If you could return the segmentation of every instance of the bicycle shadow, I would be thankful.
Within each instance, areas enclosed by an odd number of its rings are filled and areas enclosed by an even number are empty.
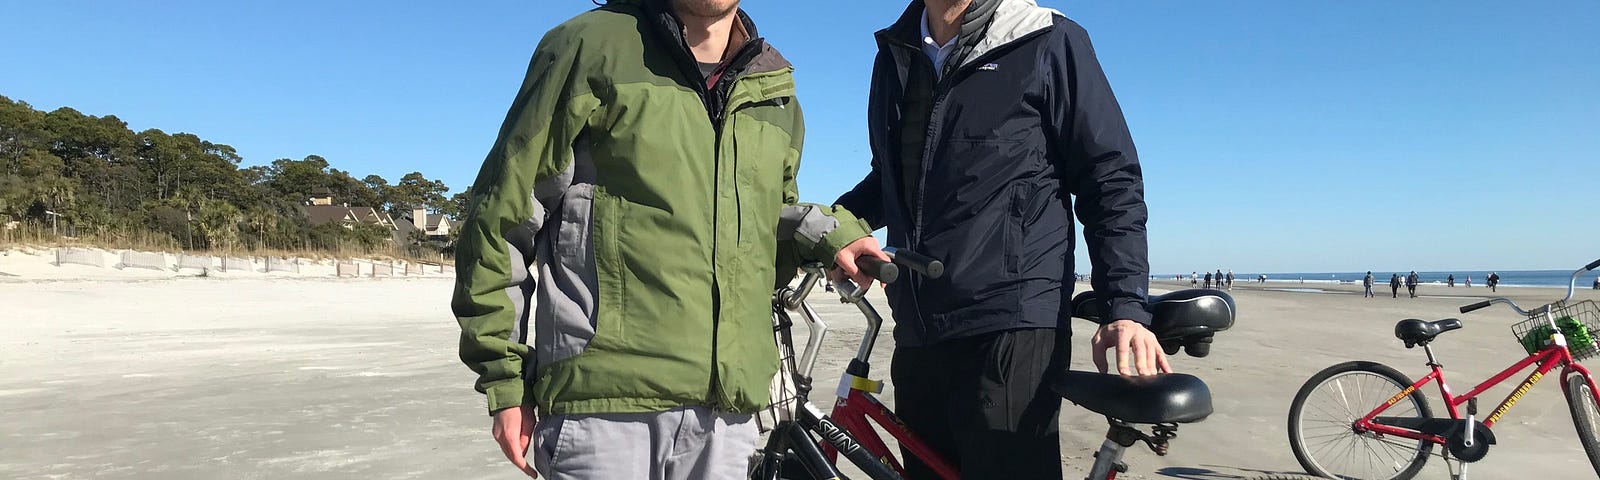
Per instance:
[[[1306,476],[1301,472],[1294,472],[1276,471],[1213,465],[1203,465],[1199,467],[1168,467],[1157,470],[1155,474],[1170,478],[1186,480],[1247,480],[1267,476],[1282,476],[1286,478],[1302,478],[1313,480],[1315,476]],[[1225,473],[1212,468],[1241,473]]]

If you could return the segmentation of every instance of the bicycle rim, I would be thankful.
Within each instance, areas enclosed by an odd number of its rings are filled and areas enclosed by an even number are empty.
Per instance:
[[[1352,427],[1356,421],[1408,386],[1382,373],[1360,369],[1334,373],[1303,393],[1296,406],[1298,411],[1292,435],[1302,451],[1308,468],[1320,475],[1349,479],[1402,479],[1412,477],[1432,446],[1424,441],[1382,435],[1369,432],[1359,433]],[[1420,396],[1413,395],[1385,410],[1382,417],[1427,417]]]

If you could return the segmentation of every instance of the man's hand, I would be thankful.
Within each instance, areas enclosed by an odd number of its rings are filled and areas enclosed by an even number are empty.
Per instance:
[[[1143,325],[1131,320],[1118,320],[1100,327],[1093,339],[1093,361],[1101,373],[1108,373],[1108,366],[1105,357],[1106,350],[1115,348],[1118,373],[1125,376],[1153,375],[1159,373],[1171,373],[1172,369],[1154,334]]]
[[[891,262],[890,257],[882,251],[876,238],[870,235],[854,241],[838,252],[835,258],[836,267],[830,274],[830,280],[847,277],[864,289],[869,288],[874,280],[856,267],[856,260],[861,257],[875,257],[885,262]]]
[[[492,432],[495,440],[504,454],[514,465],[531,478],[538,478],[538,474],[525,458],[530,445],[533,432],[537,419],[536,413],[531,405],[502,409],[494,414]]]

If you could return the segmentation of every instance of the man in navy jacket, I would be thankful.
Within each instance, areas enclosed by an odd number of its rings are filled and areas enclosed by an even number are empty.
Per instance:
[[[1108,306],[1109,322],[1094,335],[1095,363],[1106,372],[1105,350],[1115,349],[1119,374],[1141,376],[1171,370],[1153,334],[1146,330],[1148,270],[1142,175],[1125,121],[1082,26],[1030,0],[914,0],[897,22],[876,34],[880,49],[874,67],[869,106],[872,171],[837,202],[878,228],[888,227],[888,243],[944,260],[947,273],[937,280],[914,275],[888,286],[897,343],[891,371],[898,413],[914,431],[960,469],[962,478],[1061,478],[1057,422],[1061,401],[1048,387],[1050,375],[1065,368],[1069,349],[1074,239],[1073,211],[1084,226],[1094,289]],[[912,479],[935,478],[924,462],[906,459]]]

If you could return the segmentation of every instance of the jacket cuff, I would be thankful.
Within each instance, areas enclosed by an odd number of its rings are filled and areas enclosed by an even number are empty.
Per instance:
[[[1146,308],[1146,303],[1141,300],[1125,298],[1116,298],[1109,301],[1109,316],[1105,319],[1108,323],[1120,320],[1131,320],[1146,326],[1150,326],[1152,319],[1151,315]]]
[[[830,216],[838,221],[838,226],[826,234],[820,243],[820,247],[825,250],[826,258],[824,262],[828,267],[834,267],[834,260],[838,253],[851,243],[865,237],[870,236],[872,230],[865,220],[858,219],[853,213],[841,206],[834,206]]]
[[[524,402],[525,385],[522,378],[513,378],[485,386],[484,391],[487,397],[488,409],[491,415],[503,409],[521,406]]]

